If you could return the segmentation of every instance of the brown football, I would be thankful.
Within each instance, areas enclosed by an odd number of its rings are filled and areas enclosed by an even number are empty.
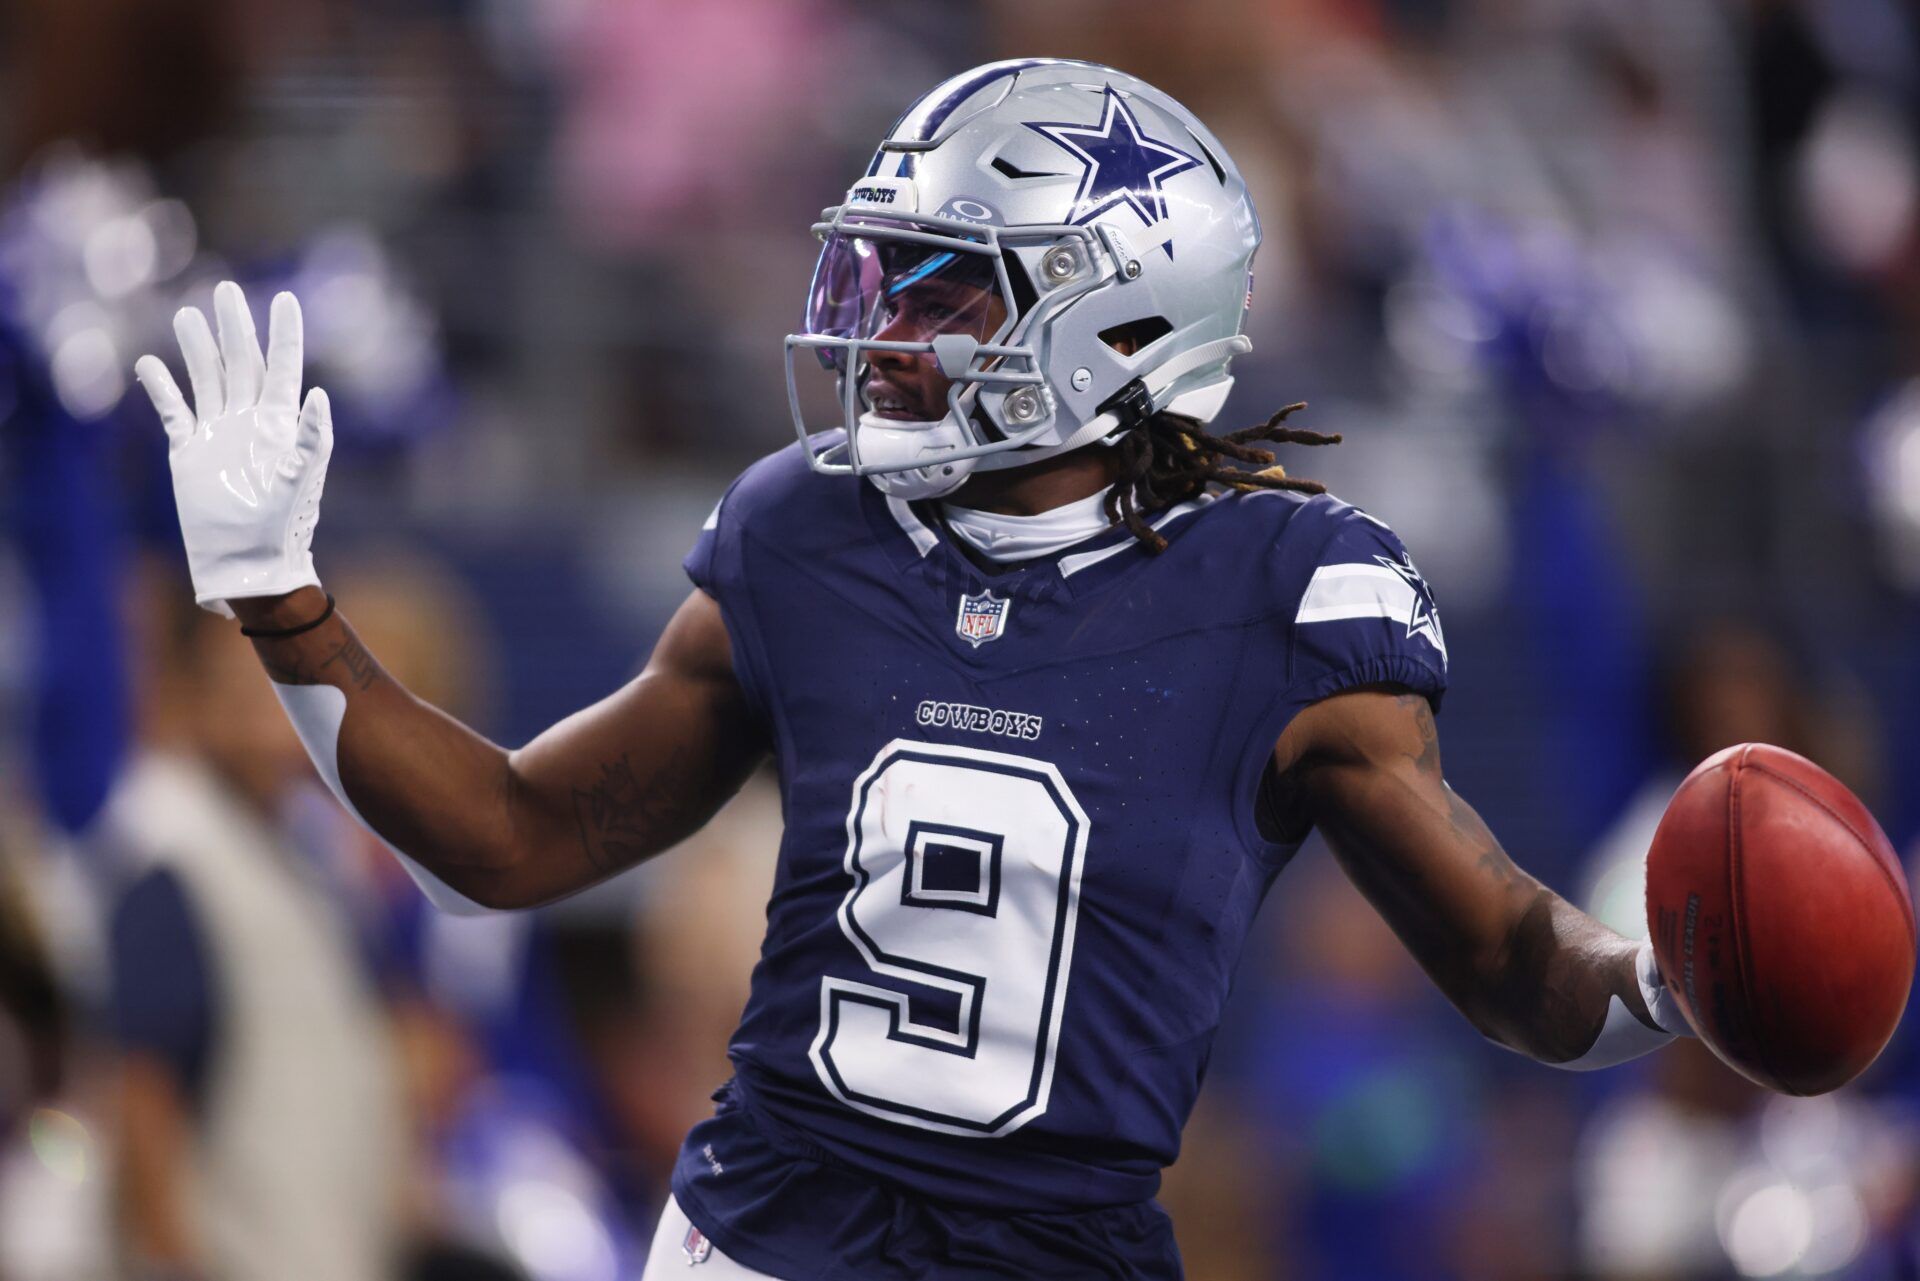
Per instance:
[[[1647,917],[1663,979],[1697,1032],[1724,1062],[1759,1084],[1794,1096],[1825,1093],[1851,1080],[1870,1065],[1894,1032],[1904,1009],[1915,969],[1915,921],[1912,900],[1898,858],[1872,815],[1848,789],[1811,761],[1778,747],[1755,743],[1728,748],[1703,762],[1680,784],[1659,825],[1647,861]]]

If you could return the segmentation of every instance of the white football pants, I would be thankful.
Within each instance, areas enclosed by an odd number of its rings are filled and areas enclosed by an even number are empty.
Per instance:
[[[750,1269],[730,1259],[702,1235],[694,1235],[690,1243],[693,1226],[671,1195],[661,1216],[643,1274],[644,1281],[672,1281],[678,1277],[690,1281],[778,1281],[767,1274]]]

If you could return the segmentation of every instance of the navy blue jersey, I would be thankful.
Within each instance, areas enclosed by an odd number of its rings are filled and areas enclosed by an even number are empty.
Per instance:
[[[1279,733],[1302,707],[1346,687],[1389,682],[1439,699],[1446,682],[1445,642],[1429,591],[1398,540],[1381,522],[1333,498],[1260,491],[1194,500],[1154,518],[1169,548],[1155,557],[1119,528],[1057,556],[990,573],[964,555],[929,507],[886,498],[864,480],[815,476],[794,446],[755,465],[731,486],[686,562],[690,577],[720,603],[739,681],[774,743],[786,825],[750,1000],[729,1049],[737,1077],[685,1147],[673,1186],[691,1220],[741,1263],[782,1276],[1178,1276],[1177,1254],[1153,1196],[1195,1100],[1252,916],[1294,847],[1266,840],[1255,822],[1257,789]]]

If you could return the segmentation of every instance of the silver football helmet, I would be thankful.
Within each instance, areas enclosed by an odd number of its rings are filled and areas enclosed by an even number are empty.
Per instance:
[[[865,475],[888,494],[915,500],[951,493],[974,471],[1022,466],[1099,441],[1114,442],[1152,413],[1167,409],[1206,422],[1216,416],[1232,384],[1228,363],[1251,346],[1241,333],[1260,228],[1244,182],[1218,140],[1180,103],[1132,76],[1091,62],[1026,59],[987,64],[943,83],[917,101],[881,144],[865,174],[812,230],[824,243],[808,297],[804,331],[786,338],[787,381],[796,431],[806,438],[796,367],[807,351],[836,376],[846,440],[809,460],[817,473]]]

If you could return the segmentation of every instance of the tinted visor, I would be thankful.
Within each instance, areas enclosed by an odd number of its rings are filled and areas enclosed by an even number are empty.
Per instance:
[[[829,338],[921,343],[943,333],[965,333],[984,343],[994,336],[1009,316],[995,270],[996,254],[888,238],[879,226],[871,226],[882,234],[868,237],[839,231],[828,235],[814,275],[805,318],[806,334]],[[816,349],[823,365],[845,374],[846,349]]]

